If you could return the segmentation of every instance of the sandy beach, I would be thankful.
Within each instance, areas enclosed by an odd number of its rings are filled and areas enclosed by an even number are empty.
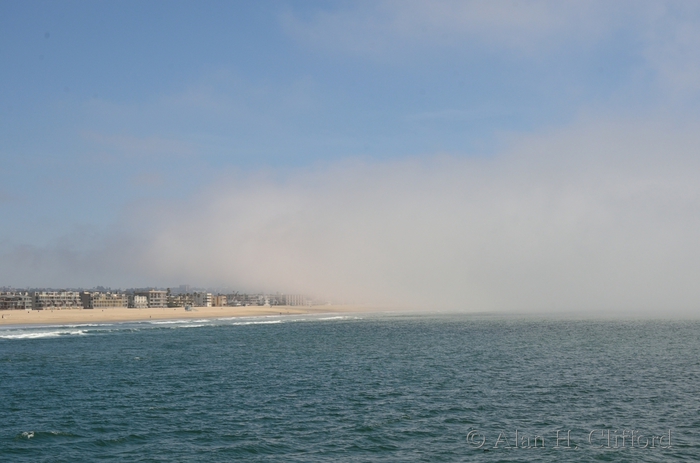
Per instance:
[[[183,307],[173,308],[155,308],[133,309],[121,308],[87,309],[43,310],[6,310],[0,311],[0,325],[16,325],[37,324],[58,325],[76,323],[97,323],[154,320],[181,319],[191,318],[196,319],[231,317],[262,316],[337,313],[368,312],[378,312],[382,310],[374,307],[351,305],[322,305],[320,306],[283,306],[267,307],[257,306],[235,307],[197,307],[190,311],[186,311]]]

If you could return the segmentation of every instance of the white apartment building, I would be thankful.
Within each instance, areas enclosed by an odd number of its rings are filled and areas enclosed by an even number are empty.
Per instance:
[[[200,307],[212,307],[212,293],[194,293],[194,305]]]
[[[285,294],[285,304],[288,306],[298,306],[309,305],[306,297],[302,295],[287,294],[286,296]]]
[[[136,292],[135,295],[144,296],[147,298],[149,308],[163,308],[167,307],[167,292],[160,290],[148,290],[150,291]]]
[[[147,296],[139,295],[130,295],[128,298],[128,307],[133,308],[148,308],[148,300]]]

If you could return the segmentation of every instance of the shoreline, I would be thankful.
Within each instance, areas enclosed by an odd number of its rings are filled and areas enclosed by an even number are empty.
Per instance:
[[[0,326],[27,325],[61,325],[75,323],[89,323],[132,322],[154,320],[193,319],[210,319],[236,317],[297,315],[372,312],[381,312],[381,308],[355,305],[322,305],[320,306],[279,306],[269,307],[257,306],[193,307],[193,311],[185,311],[184,307],[166,308],[145,308],[141,309],[129,308],[81,309],[42,310],[0,310]]]

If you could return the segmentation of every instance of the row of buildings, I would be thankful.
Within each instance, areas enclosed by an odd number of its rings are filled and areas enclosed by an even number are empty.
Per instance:
[[[191,306],[196,307],[243,306],[256,305],[260,306],[287,305],[311,305],[312,301],[306,297],[298,295],[289,295],[277,294],[273,295],[255,294],[251,295],[235,293],[228,295],[200,292],[172,294],[170,291],[152,289],[141,291],[135,291],[130,293],[105,291],[10,291],[0,292],[0,310],[49,310],[82,308],[87,309],[122,308],[158,308]]]

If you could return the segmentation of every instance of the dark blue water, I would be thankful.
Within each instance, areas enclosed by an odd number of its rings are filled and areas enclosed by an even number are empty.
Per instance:
[[[125,461],[486,461],[700,461],[700,323],[691,322],[643,321],[576,321],[498,317],[384,315],[355,317],[280,318],[13,329],[0,329],[0,461],[62,462],[106,460]]]

